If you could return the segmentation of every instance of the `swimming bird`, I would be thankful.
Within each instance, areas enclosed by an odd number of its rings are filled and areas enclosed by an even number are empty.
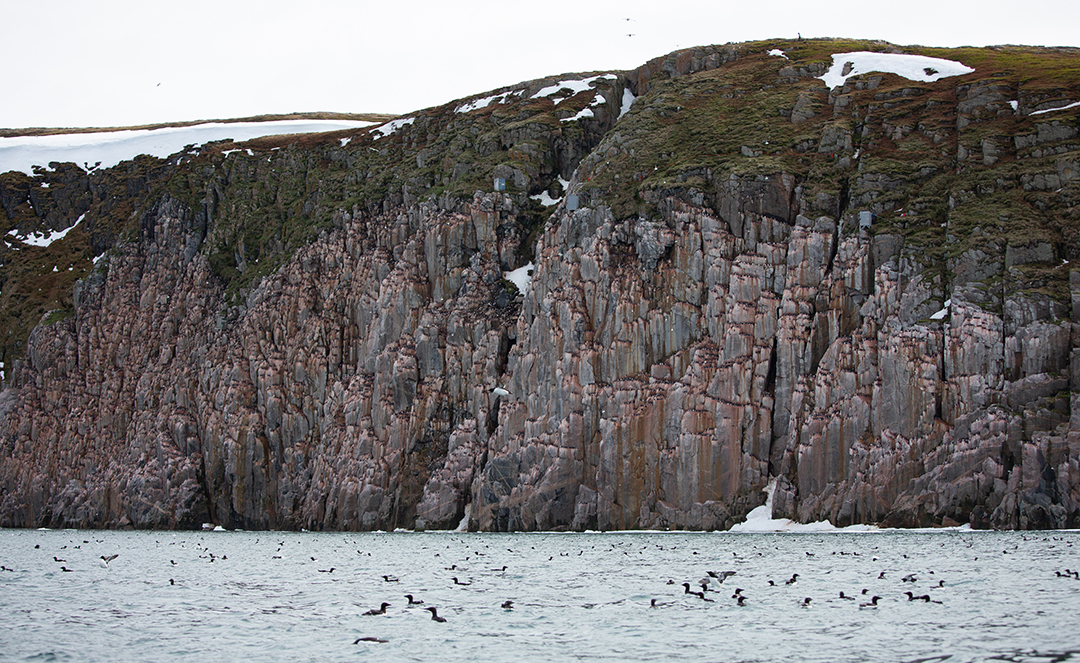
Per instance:
[[[850,600],[855,600],[855,597],[850,596],[846,596],[844,592],[840,590],[839,594],[839,598],[841,599]]]
[[[735,599],[739,598],[744,589],[741,588],[736,588],[736,589],[731,598]]]
[[[684,594],[690,594],[709,602],[714,602],[713,600],[705,597],[704,592],[700,592],[690,591],[690,583],[683,583],[684,589]]]
[[[879,573],[878,579],[885,579],[885,572],[883,571]]]
[[[929,595],[914,596],[912,592],[907,591],[903,592],[908,596],[908,601],[921,600],[928,602],[931,600]]]
[[[513,603],[515,603],[511,600],[507,600],[502,603],[501,607],[505,610],[511,610],[513,607]]]
[[[801,607],[809,607],[811,602],[811,597],[805,597],[801,605]]]
[[[388,575],[383,575],[382,578],[383,578],[385,582],[399,582],[399,579],[395,577]]]
[[[797,581],[798,575],[797,573],[793,573],[792,577],[788,580],[787,580],[785,584],[789,585],[793,584]]]
[[[333,573],[336,567],[332,567],[328,569],[319,569],[318,571],[322,573]]]
[[[859,608],[866,608],[877,607],[878,601],[882,598],[879,596],[873,596],[870,603],[866,603],[860,604]]]
[[[389,641],[375,637],[369,636],[364,636],[356,639],[353,643],[355,645],[361,642],[387,643]]]
[[[430,612],[432,616],[432,621],[441,622],[446,622],[446,619],[437,615],[436,607],[429,607],[424,609]]]
[[[383,602],[379,609],[372,609],[362,614],[362,616],[382,615],[386,613],[386,608],[390,607],[391,604]]]
[[[917,577],[913,574],[908,574],[908,575],[902,578],[902,582],[915,582],[917,581]]]
[[[67,561],[68,560],[61,559],[55,556],[53,558],[55,562],[59,563],[63,563]]]
[[[408,594],[404,596],[408,599],[408,605],[422,605],[424,602],[421,600],[415,600],[412,594]]]
[[[452,579],[456,585],[458,585],[467,586],[473,584],[470,582],[464,582],[460,581],[457,577],[452,577]]]
[[[742,595],[738,595],[737,600],[737,605],[740,606],[745,606],[746,597]]]
[[[65,566],[61,566],[61,571],[64,572],[73,572],[73,570],[71,569],[69,569]]]

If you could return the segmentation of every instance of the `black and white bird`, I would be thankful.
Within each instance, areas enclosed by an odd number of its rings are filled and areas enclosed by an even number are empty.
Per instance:
[[[361,616],[367,616],[382,615],[386,613],[386,610],[391,604],[383,602],[379,609],[371,609],[366,612]]]
[[[432,617],[431,616],[432,621],[440,622],[446,622],[445,618],[438,616],[437,612],[435,607],[429,607],[424,609],[431,613]]]

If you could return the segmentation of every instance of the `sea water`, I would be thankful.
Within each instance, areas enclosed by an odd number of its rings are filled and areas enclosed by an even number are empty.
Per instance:
[[[359,533],[0,530],[0,659],[7,661],[520,661],[1051,661],[1080,660],[1080,581],[1063,572],[1080,569],[1080,532],[901,531],[806,533]],[[707,601],[685,592],[684,581],[695,591],[709,578]],[[384,602],[391,604],[384,615],[363,616]],[[434,622],[425,607],[435,607],[446,622]],[[735,571],[722,584],[708,574]],[[738,588],[746,599],[742,607],[732,598]],[[932,599],[908,601],[906,591]],[[425,603],[409,607],[406,593]],[[877,607],[859,607],[880,595]],[[355,641],[365,636],[386,642]]]

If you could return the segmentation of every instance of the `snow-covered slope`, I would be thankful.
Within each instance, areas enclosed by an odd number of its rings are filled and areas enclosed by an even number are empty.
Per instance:
[[[34,166],[47,167],[50,162],[72,162],[89,168],[100,162],[100,167],[107,168],[142,154],[146,154],[162,158],[175,153],[188,145],[227,139],[241,141],[271,135],[324,132],[367,127],[375,123],[359,121],[318,120],[288,120],[284,121],[235,123],[211,123],[172,128],[9,138],[0,138],[0,172],[19,171],[31,174]]]

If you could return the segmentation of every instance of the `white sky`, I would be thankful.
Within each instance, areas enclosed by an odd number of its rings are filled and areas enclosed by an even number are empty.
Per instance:
[[[640,0],[553,0],[541,4],[501,0],[384,0],[378,3],[365,0],[187,0],[173,4],[144,0],[0,0],[4,25],[0,56],[3,66],[0,127],[57,126],[109,126],[306,111],[406,113],[525,80],[569,72],[633,68],[654,57],[688,46],[781,37],[850,37],[939,46],[1003,44],[1080,45],[1080,3],[1075,0],[1032,0],[1028,2],[913,0],[897,4],[841,0],[825,3],[785,0],[754,3],[743,0],[682,0],[677,3]]]

